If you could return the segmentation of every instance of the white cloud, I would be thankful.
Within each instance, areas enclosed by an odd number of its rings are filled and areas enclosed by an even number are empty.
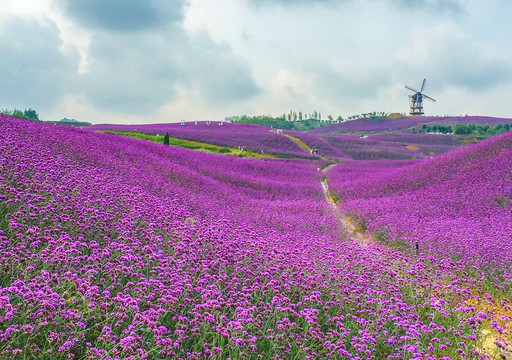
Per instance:
[[[474,41],[471,37],[452,24],[448,23],[426,28],[417,27],[410,31],[409,42],[406,46],[399,50],[397,58],[398,62],[396,65],[412,74],[415,71],[418,75],[417,82],[421,81],[423,75],[428,77],[434,89],[441,90],[446,86],[460,87],[470,90],[479,91],[494,87],[511,81],[512,68],[509,57],[498,58],[486,55],[486,46],[478,41]]]
[[[27,106],[59,118],[66,116],[93,122],[100,117],[119,121],[176,121],[194,118],[217,119],[236,114],[280,114],[291,109],[346,116],[367,111],[407,111],[407,94],[403,84],[419,87],[424,76],[428,79],[426,93],[439,101],[435,104],[425,104],[428,114],[479,112],[489,115],[509,115],[509,106],[498,92],[509,93],[512,89],[511,78],[512,40],[509,36],[512,26],[507,17],[512,10],[512,3],[499,0],[492,0],[484,5],[476,0],[377,0],[361,2],[353,0],[336,1],[328,0],[273,1],[237,0],[182,0],[170,2],[159,0],[122,2],[118,0],[72,2],[68,0],[6,0],[0,20],[18,19],[18,25],[4,21],[4,55],[0,60],[0,68],[10,87],[0,107]],[[29,43],[36,38],[38,43],[20,50],[13,47]],[[37,79],[37,86],[29,87],[30,78]]]
[[[53,107],[65,93],[71,89],[75,80],[76,69],[79,57],[74,48],[62,48],[62,44],[56,24],[48,18],[39,21],[32,17],[23,17],[13,16],[2,23],[0,30],[0,77],[2,85],[0,89],[0,98],[3,102],[0,107],[5,108],[19,107],[23,109],[30,107],[45,111]]]

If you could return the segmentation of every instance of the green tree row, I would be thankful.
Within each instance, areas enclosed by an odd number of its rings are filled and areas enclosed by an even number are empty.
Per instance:
[[[421,129],[417,132],[422,133],[438,133],[449,134],[453,133],[453,130],[451,126],[447,125],[438,124],[433,126],[432,127],[425,124],[423,124]],[[416,132],[414,128],[412,132]]]
[[[510,131],[512,127],[512,124],[504,123],[499,123],[493,127],[488,125],[470,124],[465,125],[463,124],[456,124],[454,128],[448,125],[437,124],[437,125],[430,126],[426,124],[423,124],[420,130],[412,129],[411,133],[441,133],[445,134],[468,135],[474,135],[487,137],[496,135],[504,133]]]
[[[248,124],[253,124],[276,128],[280,129],[295,130],[306,131],[318,127],[326,125],[327,124],[319,119],[307,118],[308,119],[294,120],[294,116],[290,122],[287,115],[283,113],[283,116],[278,117],[274,117],[270,115],[246,116],[248,115],[234,116],[225,117],[225,121],[233,123]]]
[[[0,114],[6,115],[12,117],[21,119],[25,119],[35,121],[43,121],[39,118],[39,114],[34,110],[30,108],[23,111],[15,108],[14,110],[6,109],[0,110]]]
[[[467,124],[469,125],[456,124],[452,133],[462,135],[474,134],[482,136],[491,136],[501,134],[507,132],[511,130],[512,124],[506,123],[499,123],[493,127],[487,125]]]

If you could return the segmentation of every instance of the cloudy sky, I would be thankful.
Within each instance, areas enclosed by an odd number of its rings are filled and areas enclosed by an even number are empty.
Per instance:
[[[425,93],[436,99],[436,103],[424,102],[427,115],[466,114],[512,117],[512,23],[509,18],[512,13],[512,0],[148,0],[2,0],[0,11],[0,108],[35,108],[45,120],[58,120],[63,117],[96,123],[137,123],[176,122],[182,120],[218,120],[231,115],[281,114],[292,110],[344,117],[369,111],[408,112],[408,93],[403,84],[419,89],[423,78],[427,78]]]

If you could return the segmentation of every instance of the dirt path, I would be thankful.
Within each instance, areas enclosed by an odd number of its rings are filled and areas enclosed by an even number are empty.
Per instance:
[[[293,141],[302,149],[307,152],[311,154],[311,150],[312,150],[309,146],[300,139],[298,138],[283,132],[279,134],[286,136],[286,137],[290,138]]]
[[[331,168],[337,164],[337,162],[333,162],[335,163],[332,163],[323,168],[322,171],[324,172]]]
[[[304,142],[300,139],[296,137],[289,134],[282,132],[277,133],[279,134],[287,137],[297,144],[301,149],[310,154],[312,154],[312,148],[310,147]],[[320,155],[317,156],[319,156],[323,159],[325,158]]]
[[[327,180],[324,178],[321,183],[325,198],[327,202],[331,205],[332,209],[346,233],[349,235],[350,239],[360,244],[361,245],[366,246],[373,242],[373,237],[370,235],[365,233],[360,224],[356,224],[353,218],[345,216],[345,215],[339,212],[335,199],[330,192],[328,187]],[[323,170],[324,172],[327,168]]]
[[[511,359],[508,354],[512,349],[505,350],[499,347],[496,343],[509,344],[512,342],[509,321],[512,317],[512,309],[510,300],[499,297],[495,298],[481,289],[467,288],[474,295],[461,303],[466,306],[470,306],[474,308],[476,313],[480,312],[491,315],[491,316],[482,322],[479,331],[480,344],[477,348],[481,352],[496,360]],[[377,243],[373,236],[362,228],[362,224],[357,223],[356,220],[341,213],[337,205],[337,198],[330,193],[326,176],[321,181],[322,187],[325,199],[330,205],[332,211],[339,221],[342,230],[348,237],[352,241],[362,246],[370,246]],[[455,307],[462,305],[457,301],[458,297],[456,294],[446,294],[451,296],[453,302],[452,306]],[[505,330],[502,334],[492,326],[493,321]],[[322,170],[323,173],[329,168],[337,164],[331,164]]]

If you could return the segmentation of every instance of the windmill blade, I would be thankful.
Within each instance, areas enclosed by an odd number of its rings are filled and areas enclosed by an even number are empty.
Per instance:
[[[436,102],[436,100],[424,94],[422,94],[423,97],[428,99],[433,102]]]
[[[424,78],[421,88],[420,92],[423,92],[424,90],[425,85],[426,83],[426,79]]]
[[[416,93],[420,92],[406,85],[404,87]]]

